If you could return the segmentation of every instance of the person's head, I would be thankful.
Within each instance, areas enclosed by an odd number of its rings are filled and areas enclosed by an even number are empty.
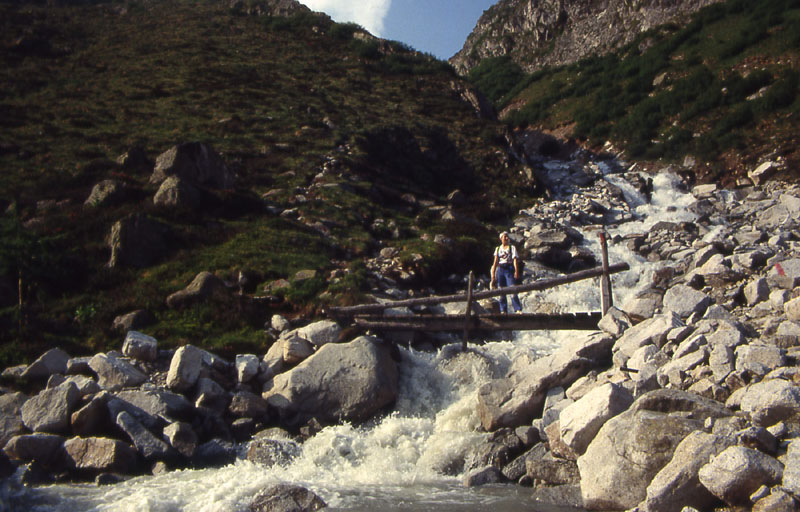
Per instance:
[[[503,231],[505,232],[500,233],[499,238],[500,242],[504,245],[508,245],[510,243],[510,239],[509,235],[507,231]]]

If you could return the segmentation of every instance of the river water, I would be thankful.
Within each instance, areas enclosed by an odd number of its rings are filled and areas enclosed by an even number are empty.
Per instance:
[[[177,471],[155,476],[141,476],[113,486],[69,485],[4,490],[17,496],[10,501],[25,510],[55,512],[105,511],[126,512],[245,512],[252,498],[271,483],[294,482],[315,491],[329,506],[328,510],[369,511],[511,511],[568,512],[576,509],[537,503],[534,489],[513,485],[492,485],[468,489],[461,484],[463,476],[444,476],[443,469],[486,435],[476,430],[480,423],[476,412],[477,388],[499,375],[518,357],[535,358],[552,351],[565,338],[586,333],[563,332],[517,332],[511,340],[471,347],[475,350],[455,355],[448,349],[433,353],[402,349],[400,391],[394,413],[368,425],[327,427],[302,445],[302,454],[287,467],[266,468],[244,461],[218,469]],[[624,190],[639,219],[609,230],[609,235],[643,232],[657,220],[692,220],[683,207],[693,199],[675,189],[676,178],[665,174],[655,177],[653,198],[649,205],[617,176],[605,177]],[[596,278],[555,289],[523,295],[523,307],[548,301],[565,311],[595,311],[600,309],[599,285]],[[612,276],[615,303],[619,304],[648,284],[655,266],[630,253],[620,244],[610,246],[610,263],[629,262],[631,271]],[[597,234],[586,234],[586,244],[599,256],[600,252]]]

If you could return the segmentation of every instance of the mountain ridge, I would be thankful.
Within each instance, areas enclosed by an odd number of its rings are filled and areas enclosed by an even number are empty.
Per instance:
[[[544,66],[556,66],[573,63],[585,57],[604,54],[628,43],[643,32],[696,11],[719,0],[592,0],[588,2],[577,0],[501,0],[482,14],[461,50],[448,60],[461,75],[467,73],[483,59],[508,55],[526,71],[531,72]]]

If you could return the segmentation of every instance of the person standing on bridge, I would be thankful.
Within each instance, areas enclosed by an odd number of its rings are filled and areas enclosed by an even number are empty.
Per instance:
[[[491,272],[491,286],[504,287],[517,285],[518,281],[521,277],[519,256],[515,247],[510,242],[510,238],[508,232],[503,231],[499,236],[501,243],[494,251],[494,257]],[[514,293],[511,300],[513,308],[515,313],[522,313],[522,307],[518,295]],[[500,312],[506,314],[508,310],[506,295],[502,295],[499,302]]]

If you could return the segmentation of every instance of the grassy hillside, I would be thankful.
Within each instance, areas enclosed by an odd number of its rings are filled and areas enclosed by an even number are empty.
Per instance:
[[[546,68],[527,75],[509,58],[486,59],[470,72],[470,80],[489,95],[503,111],[504,118],[513,126],[534,126],[555,131],[597,145],[609,140],[633,159],[679,161],[691,154],[702,164],[697,170],[700,180],[729,183],[762,159],[785,157],[788,177],[797,178],[797,156],[800,70],[800,3],[796,0],[766,0],[758,2],[731,0],[702,9],[685,26],[669,25],[653,29],[616,53],[590,58],[569,66]]]
[[[0,236],[0,367],[24,360],[55,344],[75,354],[119,346],[122,335],[110,329],[115,316],[145,307],[156,321],[147,331],[166,345],[189,342],[223,351],[260,350],[269,342],[261,328],[272,312],[291,313],[325,304],[359,300],[370,286],[363,262],[386,246],[397,247],[401,260],[415,266],[423,287],[456,270],[483,269],[494,236],[468,223],[442,220],[420,205],[446,204],[446,194],[459,188],[471,199],[466,212],[484,222],[499,221],[529,200],[529,187],[502,147],[504,126],[481,120],[450,84],[461,82],[448,65],[397,42],[376,40],[352,24],[336,24],[324,16],[304,12],[291,17],[251,16],[213,1],[163,0],[63,7],[0,4],[0,169]],[[153,207],[152,160],[172,146],[189,140],[210,143],[239,177],[235,189],[207,191],[210,199],[202,211],[163,211]],[[301,269],[317,269],[318,276],[283,290],[284,301],[270,309],[242,310],[239,304],[201,305],[181,310],[166,308],[164,297],[185,287],[198,272],[207,270],[233,281],[241,270],[249,277],[248,294],[260,295],[271,280],[292,277]],[[136,211],[169,224],[173,233],[167,258],[148,268],[106,268],[110,252],[106,239],[113,223]],[[94,184],[110,177],[126,183],[129,193],[113,206],[83,206]],[[116,158],[133,148],[141,148],[150,162],[123,166]],[[439,233],[455,240],[450,251],[430,241]],[[264,204],[297,210],[293,217],[276,216]]]

